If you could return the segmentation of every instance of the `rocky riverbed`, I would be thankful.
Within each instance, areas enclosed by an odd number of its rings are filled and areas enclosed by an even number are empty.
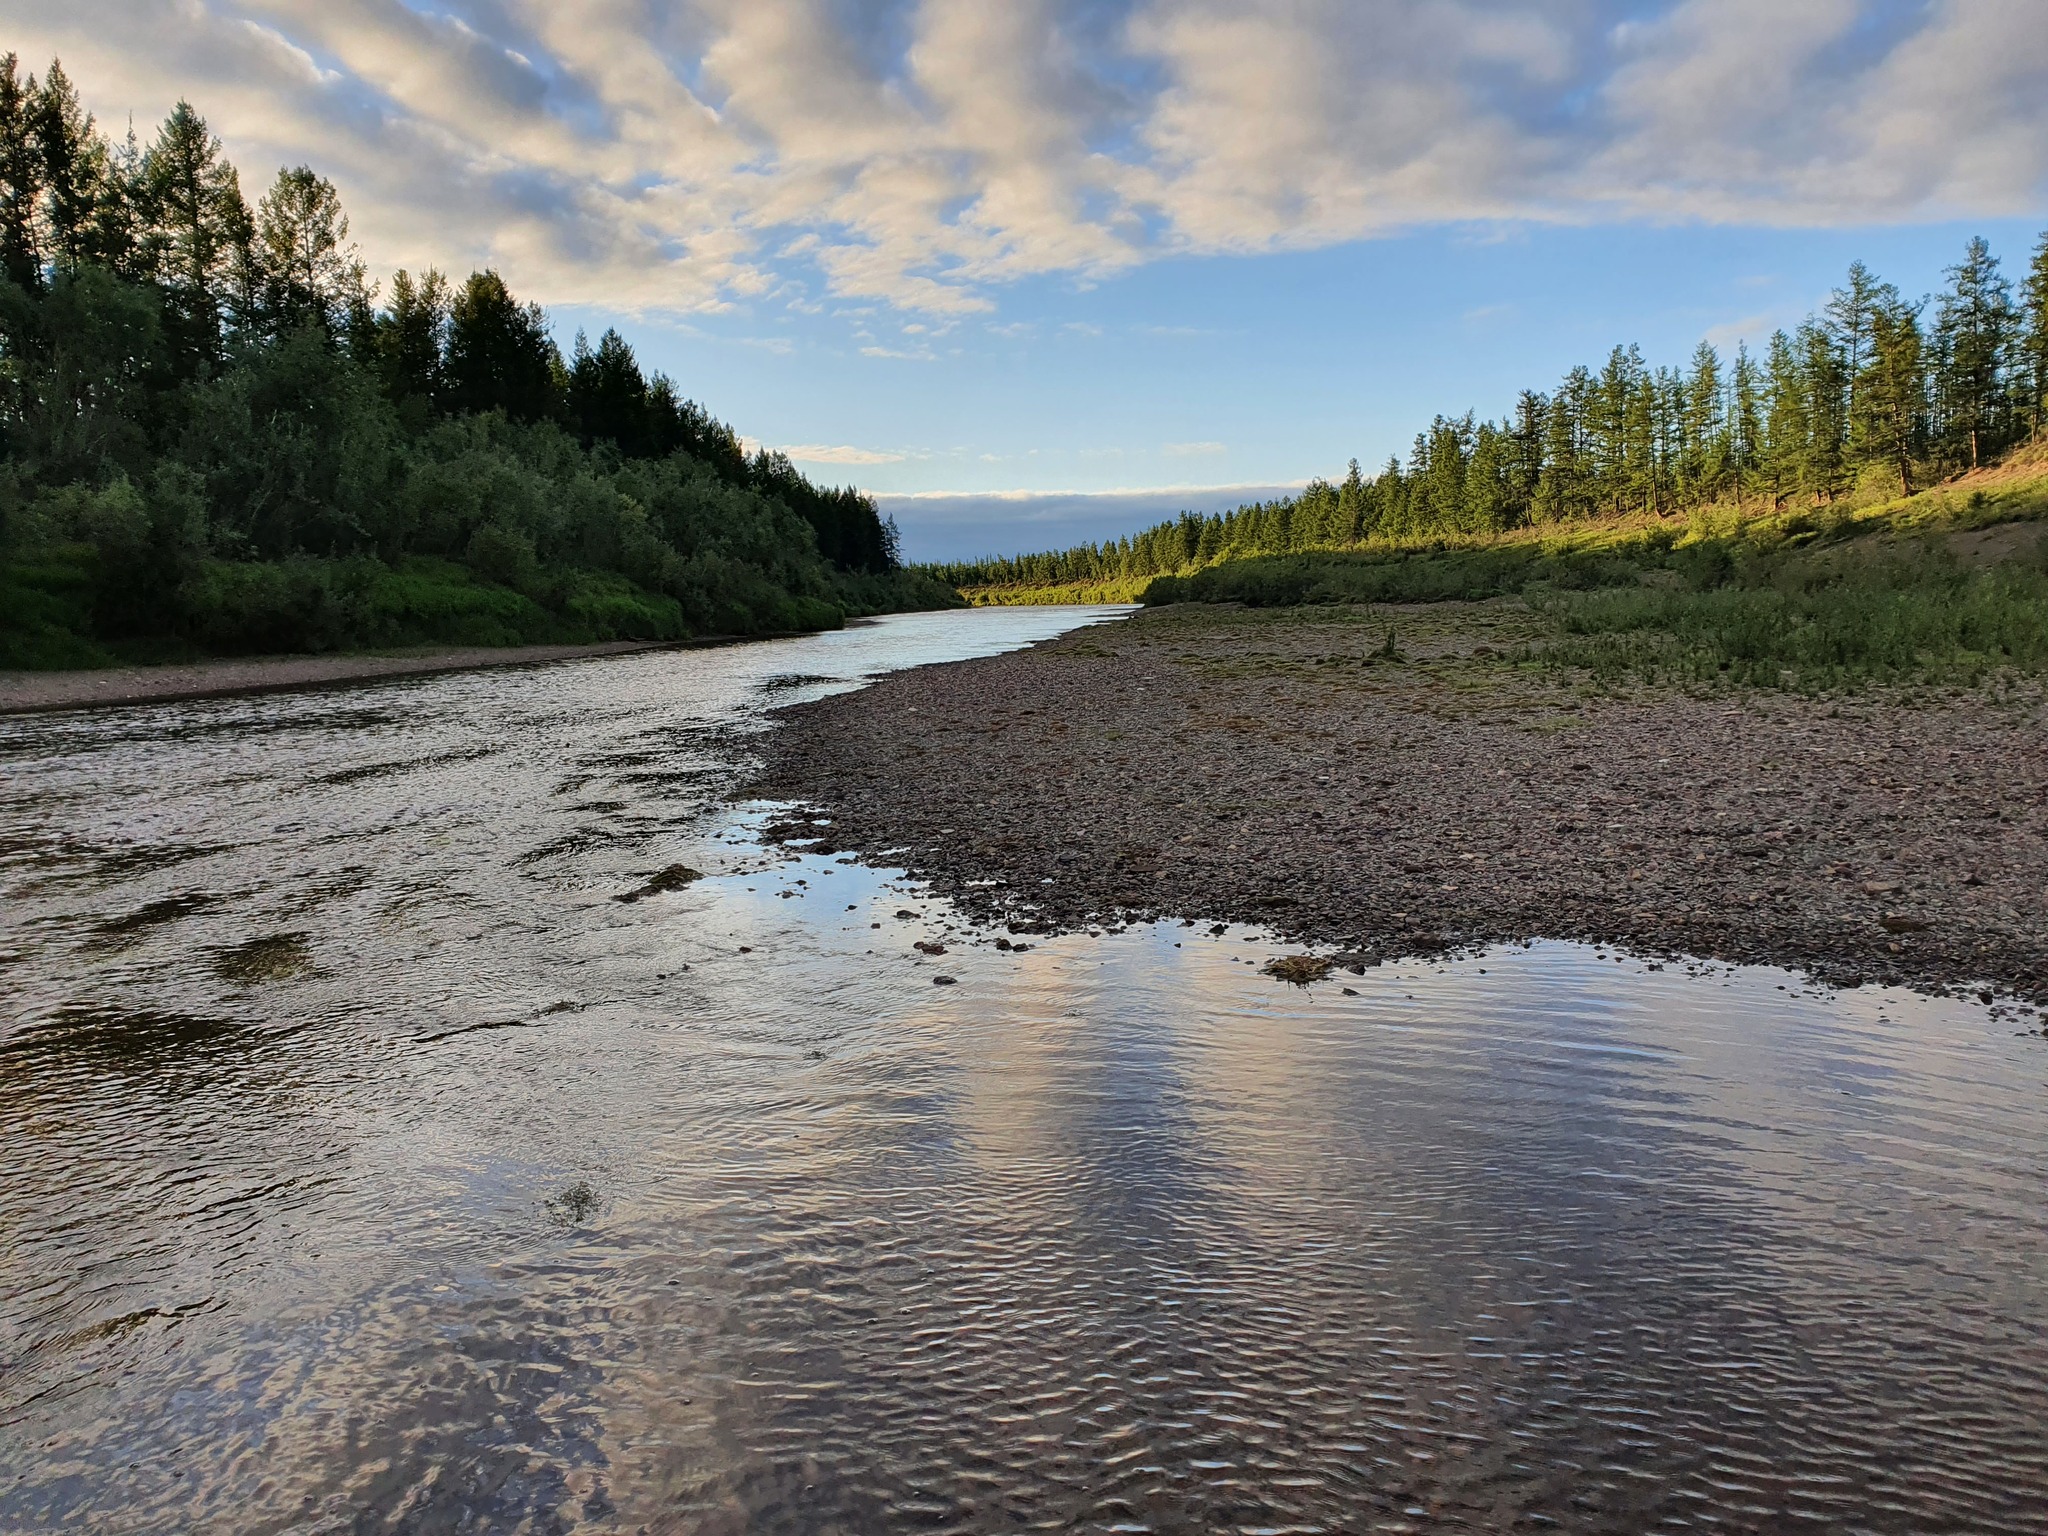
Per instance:
[[[510,647],[426,647],[394,652],[218,658],[157,666],[129,666],[69,671],[0,671],[0,714],[101,707],[287,691],[493,667],[523,666],[673,647],[675,642],[618,641],[587,644]]]
[[[1289,612],[1186,606],[1150,610],[1017,653],[893,674],[867,689],[789,708],[768,743],[758,790],[806,808],[774,830],[907,868],[982,919],[1056,930],[1154,917],[1255,923],[1345,952],[1349,962],[1537,937],[1583,939],[1647,952],[1783,965],[1835,983],[1898,982],[1932,989],[1983,988],[2048,1000],[2048,710],[2038,689],[1811,698],[1753,693],[1610,692],[1512,660],[1534,627],[1525,608],[1504,603]]]

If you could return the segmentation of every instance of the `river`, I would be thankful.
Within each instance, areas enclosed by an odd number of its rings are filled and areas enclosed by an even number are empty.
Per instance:
[[[1167,924],[996,944],[893,871],[761,845],[765,808],[731,794],[770,709],[903,665],[995,652],[1112,612],[986,610],[898,617],[810,638],[304,693],[0,719],[0,1147],[0,1529],[40,1532],[1326,1531],[1532,1528],[2038,1532],[2048,1483],[2048,1041],[1987,1006],[1543,943],[1288,987],[1258,972],[1282,947],[1257,931]],[[705,878],[649,891],[677,863]]]

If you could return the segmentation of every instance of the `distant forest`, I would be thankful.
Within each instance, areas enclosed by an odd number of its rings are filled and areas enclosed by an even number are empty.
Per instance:
[[[900,570],[895,530],[860,491],[817,487],[778,453],[754,452],[661,373],[648,378],[616,330],[561,355],[540,307],[519,302],[496,272],[395,274],[381,299],[356,255],[335,187],[306,167],[282,169],[253,207],[206,122],[182,100],[148,144],[102,135],[58,62],[38,80],[7,54],[0,70],[0,665],[67,665],[138,656],[457,641],[483,643],[761,632],[836,625],[846,613],[950,599],[934,581]]]
[[[1751,504],[1764,508],[1908,494],[1931,480],[1975,468],[2042,434],[2048,397],[2048,234],[2043,234],[2017,292],[1983,239],[1972,240],[1937,295],[1913,300],[1857,263],[1821,313],[1771,338],[1761,359],[1739,346],[1731,362],[1703,341],[1685,368],[1647,367],[1637,347],[1615,347],[1601,368],[1575,367],[1552,392],[1524,391],[1504,420],[1439,416],[1417,438],[1405,464],[1395,457],[1369,477],[1354,459],[1342,483],[1317,480],[1297,496],[1205,516],[1188,513],[1128,538],[1056,552],[931,566],[932,574],[958,586],[1065,586],[1172,573],[1233,557],[1470,535],[1636,514],[1668,514],[1712,505]]]

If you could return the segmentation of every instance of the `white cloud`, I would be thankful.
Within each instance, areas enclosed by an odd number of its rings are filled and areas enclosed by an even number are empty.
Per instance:
[[[989,312],[993,288],[1028,275],[1060,272],[1079,285],[1161,255],[1307,247],[1432,223],[1693,219],[1793,224],[1866,222],[2041,209],[2048,184],[2048,33],[2036,0],[1415,0],[675,0],[492,0],[454,12],[388,0],[0,0],[8,40],[32,66],[59,53],[104,121],[153,123],[182,93],[207,114],[252,182],[301,160],[337,179],[374,266],[496,264],[523,295],[639,312],[711,310],[737,303],[815,308],[816,295],[941,318]]]
[[[1713,325],[1704,330],[1703,340],[1721,351],[1731,351],[1738,346],[1746,343],[1755,347],[1775,330],[1795,325],[1800,317],[1787,309],[1757,313]]]
[[[791,445],[780,450],[790,459],[802,463],[807,463],[862,466],[898,463],[912,456],[904,452],[876,450],[844,445]]]
[[[1166,442],[1162,447],[1161,452],[1168,457],[1202,457],[1224,455],[1228,450],[1224,443],[1217,441]]]

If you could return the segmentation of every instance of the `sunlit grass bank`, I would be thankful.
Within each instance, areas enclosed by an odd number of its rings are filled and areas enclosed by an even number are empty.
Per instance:
[[[1220,560],[1172,575],[1080,588],[979,588],[967,594],[978,603],[1141,600],[1146,604],[1235,603],[1258,607],[1521,599],[1546,619],[1550,637],[1522,658],[1542,667],[1585,669],[1601,677],[1817,690],[1885,681],[1975,682],[1995,673],[2048,671],[2048,463],[2035,453],[1995,470],[1916,495],[1859,506],[1708,509],[1683,517],[1636,516],[1559,528],[1524,528],[1493,536],[1373,542],[1352,547]]]
[[[972,586],[959,588],[961,596],[972,606],[1038,606],[1137,603],[1141,601],[1153,577],[1130,577],[1100,582],[1028,587],[1000,586]]]

